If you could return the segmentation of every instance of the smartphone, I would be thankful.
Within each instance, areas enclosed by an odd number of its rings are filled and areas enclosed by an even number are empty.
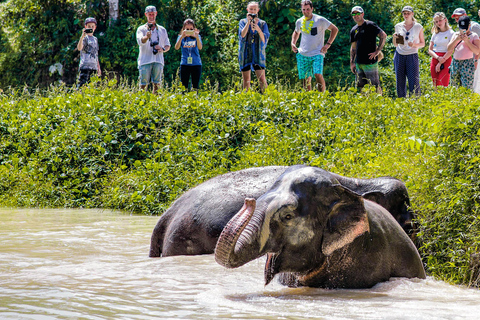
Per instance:
[[[194,36],[195,32],[194,30],[185,30],[185,34],[188,36]]]
[[[85,33],[86,33],[90,34],[93,33],[93,29],[91,28],[87,28],[86,30],[85,28]]]

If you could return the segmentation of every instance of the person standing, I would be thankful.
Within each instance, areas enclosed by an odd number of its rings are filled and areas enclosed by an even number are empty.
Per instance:
[[[182,83],[187,91],[191,76],[192,79],[192,88],[198,91],[202,68],[202,64],[199,52],[203,47],[201,37],[199,34],[199,30],[195,28],[195,22],[191,19],[186,19],[183,24],[183,27],[176,41],[175,48],[177,50],[181,49],[180,78]]]
[[[138,66],[139,72],[139,81],[141,89],[146,89],[149,83],[153,83],[153,94],[157,91],[160,84],[161,84],[164,66],[164,58],[163,54],[167,52],[170,48],[170,44],[167,32],[165,28],[155,23],[157,11],[155,6],[147,6],[145,10],[145,15],[147,18],[147,23],[137,28],[136,35],[137,42],[139,46]]]
[[[450,70],[450,77],[451,75],[450,83],[455,86],[462,86],[471,89],[473,89],[475,69],[475,56],[480,55],[480,40],[478,35],[471,31],[471,27],[470,18],[467,16],[461,16],[458,20],[459,31],[455,32],[451,40],[448,45],[448,51],[454,51],[453,56],[453,61]]]
[[[242,75],[243,87],[247,92],[249,90],[251,83],[251,71],[255,71],[256,76],[259,81],[261,91],[263,92],[267,86],[266,75],[265,77],[266,59],[266,48],[270,34],[267,23],[263,20],[259,19],[258,14],[260,8],[258,2],[249,2],[247,6],[247,14],[246,18],[240,20],[238,32],[239,36],[239,52],[238,59]]]
[[[415,21],[413,8],[410,6],[405,6],[402,10],[404,21],[395,25],[395,32],[393,35],[393,43],[396,48],[394,56],[394,64],[396,79],[396,84],[397,96],[401,98],[406,97],[407,91],[406,83],[408,78],[408,88],[411,95],[413,92],[417,95],[421,95],[420,84],[418,49],[425,46],[424,34],[422,25]]]
[[[453,52],[448,50],[448,45],[454,33],[450,27],[447,18],[443,12],[435,12],[433,19],[432,36],[430,41],[428,53],[432,58],[430,68],[432,80],[435,87],[440,86],[448,87],[450,79],[449,68],[452,60],[451,56]]]
[[[97,25],[96,19],[92,17],[88,17],[85,21],[84,26],[81,37],[77,45],[77,48],[80,52],[80,63],[79,68],[80,72],[79,77],[79,81],[76,88],[79,88],[90,81],[91,76],[95,71],[101,77],[101,70],[99,62],[98,55],[99,47],[98,40],[93,34],[96,29]]]
[[[359,6],[352,7],[351,14],[353,19],[357,24],[351,29],[350,34],[351,49],[350,50],[350,67],[352,72],[356,74],[357,82],[357,88],[362,89],[366,84],[370,84],[376,86],[378,94],[382,94],[382,90],[380,84],[378,69],[378,57],[385,43],[386,37],[386,33],[373,22],[364,19],[364,10]],[[379,37],[379,43],[377,47],[377,37]]]
[[[303,17],[296,21],[295,29],[292,35],[291,44],[292,51],[296,53],[298,74],[303,83],[303,87],[309,92],[311,89],[311,82],[312,76],[315,76],[318,91],[323,92],[327,89],[323,75],[324,57],[330,47],[335,39],[339,29],[327,19],[319,15],[313,13],[313,3],[309,0],[302,0],[301,6]],[[330,30],[330,36],[326,43],[324,43],[325,34],[325,30]],[[297,47],[296,44],[301,34],[300,47]]]
[[[458,24],[460,18],[464,16],[467,16],[466,10],[462,8],[456,8],[453,13],[451,17],[454,18],[456,23]],[[480,38],[480,26],[477,22],[471,21],[470,22],[470,31],[476,33]],[[475,66],[475,70],[477,67],[477,62],[479,58],[478,54],[477,56],[476,54],[474,64]]]

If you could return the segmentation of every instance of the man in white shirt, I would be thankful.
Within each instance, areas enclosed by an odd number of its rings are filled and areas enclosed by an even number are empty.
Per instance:
[[[311,91],[311,79],[314,74],[317,84],[317,91],[325,92],[326,87],[323,72],[324,56],[332,44],[338,32],[338,28],[324,17],[314,14],[312,1],[308,0],[301,1],[302,12],[304,16],[296,21],[295,29],[292,35],[291,46],[293,52],[297,53],[297,66],[299,77],[303,82],[303,86],[307,91]],[[330,35],[328,40],[324,45],[325,30],[330,30]],[[295,46],[301,33],[302,37],[300,43],[300,47]]]
[[[166,29],[161,26],[156,24],[155,20],[157,15],[156,7],[152,6],[147,6],[145,10],[145,15],[147,18],[147,23],[138,27],[136,34],[137,42],[139,46],[139,52],[138,63],[140,88],[144,90],[151,81],[153,84],[153,93],[155,93],[161,83],[164,66],[164,60],[163,53],[167,52],[171,47]]]

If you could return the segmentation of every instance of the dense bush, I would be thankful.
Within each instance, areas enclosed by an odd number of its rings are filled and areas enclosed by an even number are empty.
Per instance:
[[[470,275],[468,263],[470,254],[478,251],[480,232],[479,213],[479,173],[480,97],[466,90],[446,89],[414,99],[393,99],[376,95],[372,90],[360,95],[353,89],[322,94],[315,92],[306,93],[278,90],[271,85],[265,94],[209,91],[181,95],[180,89],[164,90],[157,96],[112,80],[104,83],[93,83],[81,91],[72,91],[64,87],[52,88],[45,93],[18,90],[0,96],[0,206],[31,207],[94,207],[118,209],[145,214],[160,214],[185,190],[215,175],[252,166],[312,164],[343,175],[367,178],[385,175],[394,176],[406,182],[414,208],[418,214],[420,251],[431,275],[458,283],[468,283]]]
[[[120,19],[114,23],[109,20],[108,1],[74,0],[11,0],[0,3],[0,17],[2,24],[0,31],[0,89],[22,85],[45,87],[60,80],[69,85],[74,83],[78,69],[79,53],[75,48],[81,33],[84,19],[88,16],[95,16],[99,22],[96,34],[100,44],[100,62],[107,76],[118,78],[122,76],[134,83],[138,77],[137,63],[138,48],[135,38],[136,28],[145,22],[144,9],[148,4],[156,5],[158,12],[157,21],[167,29],[170,41],[174,44],[184,19],[188,17],[195,19],[203,37],[204,48],[201,52],[204,67],[202,83],[216,83],[223,91],[239,85],[240,76],[237,60],[238,41],[237,34],[239,20],[245,16],[247,1],[241,2],[230,0],[154,0],[150,1],[120,0]],[[295,57],[290,48],[291,37],[296,19],[302,16],[298,0],[261,0],[260,17],[267,21],[271,34],[267,50],[267,78],[270,83],[286,83],[292,87],[300,85],[297,78]],[[315,12],[326,17],[336,25],[340,31],[336,40],[326,57],[325,64],[325,77],[330,90],[336,90],[353,84],[354,77],[349,68],[349,32],[354,23],[350,15],[351,8],[359,2],[352,1],[315,0]],[[393,54],[395,49],[391,41],[394,25],[402,20],[401,9],[408,1],[381,0],[361,3],[366,12],[365,17],[374,21],[389,34],[385,51],[386,58],[381,63],[381,76],[386,95],[394,96]],[[442,0],[424,1],[415,2],[415,16],[424,27],[426,40],[430,38],[433,13],[442,9],[449,17],[455,7],[463,7],[476,18],[477,7],[473,1],[458,1],[453,3]],[[180,59],[180,52],[172,49],[166,56],[165,77],[169,86],[175,82]],[[430,59],[425,48],[420,51],[422,86],[430,85],[429,66]],[[50,72],[50,67],[56,64],[62,66],[62,75],[57,71]]]

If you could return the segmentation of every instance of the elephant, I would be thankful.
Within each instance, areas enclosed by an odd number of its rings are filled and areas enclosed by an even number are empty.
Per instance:
[[[388,211],[376,202],[366,199],[340,182],[337,175],[328,172],[319,168],[302,166],[287,169],[274,183],[271,188],[257,199],[247,198],[238,213],[227,223],[218,240],[215,250],[215,260],[221,265],[227,268],[236,268],[267,254],[264,274],[266,286],[277,274],[281,284],[291,287],[298,287],[302,286],[328,288],[369,288],[392,277],[427,278],[419,253],[411,240]]]
[[[281,174],[287,170],[294,170],[298,168],[311,168],[303,165],[289,166],[272,166],[251,168],[224,174],[206,181],[191,189],[176,200],[173,204],[159,219],[152,233],[149,256],[154,257],[180,255],[212,254],[220,234],[227,223],[238,211],[244,203],[244,198],[258,198],[270,188]],[[407,190],[403,181],[390,177],[383,177],[371,179],[360,179],[344,177],[333,173],[328,173],[333,177],[338,180],[340,184],[362,195],[363,198],[372,200],[386,208],[404,229],[409,233],[412,217],[412,213],[409,209],[410,204]]]

